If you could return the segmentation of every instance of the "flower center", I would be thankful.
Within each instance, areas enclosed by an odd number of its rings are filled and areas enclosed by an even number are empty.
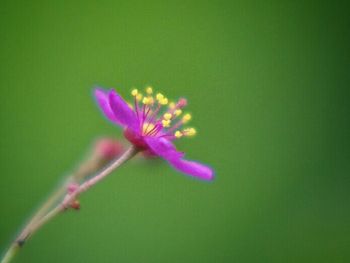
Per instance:
[[[133,89],[131,93],[134,98],[134,109],[140,124],[140,136],[159,136],[166,137],[169,139],[173,139],[180,138],[184,136],[192,136],[196,134],[196,130],[192,128],[179,129],[192,118],[189,113],[183,114],[182,110],[187,104],[187,100],[181,97],[176,103],[170,102],[163,94],[157,93],[154,97],[152,87],[147,87],[145,96],[140,93],[137,89]]]
[[[156,126],[152,123],[145,122],[143,125],[142,130],[142,134],[145,135],[146,135],[152,131],[155,127]]]

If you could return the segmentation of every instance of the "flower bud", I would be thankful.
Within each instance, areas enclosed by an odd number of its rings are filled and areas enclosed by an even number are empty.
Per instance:
[[[120,155],[121,154],[123,150],[123,146],[118,140],[109,138],[103,138],[96,141],[94,149],[96,154],[101,157],[108,160],[113,159]]]

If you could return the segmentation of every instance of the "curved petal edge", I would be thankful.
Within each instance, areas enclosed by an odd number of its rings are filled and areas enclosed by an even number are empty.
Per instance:
[[[109,103],[108,92],[102,89],[98,88],[97,88],[94,90],[94,94],[96,101],[103,113],[110,121],[115,123],[119,125],[122,125],[118,120],[114,114],[114,113],[111,108]]]
[[[214,171],[209,167],[203,164],[193,161],[191,161],[183,159],[171,159],[173,160],[169,160],[169,162],[173,167],[181,172],[191,176],[193,176],[203,180],[213,180],[214,178]]]

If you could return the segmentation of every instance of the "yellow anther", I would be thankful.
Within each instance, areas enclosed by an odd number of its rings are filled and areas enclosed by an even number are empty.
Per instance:
[[[176,138],[181,138],[183,136],[182,132],[178,131],[176,131],[175,134],[174,134]]]
[[[189,121],[190,119],[191,121],[192,116],[191,115],[187,113],[187,114],[184,115],[182,119],[183,122],[185,123]]]
[[[186,136],[194,136],[196,134],[196,130],[193,128],[188,128],[183,131],[184,132]]]
[[[162,126],[165,127],[169,127],[171,122],[170,120],[162,120]]]
[[[178,109],[174,111],[175,116],[177,116],[181,115],[182,111],[181,109]]]
[[[143,94],[139,93],[136,95],[136,100],[139,101],[141,101],[143,96],[141,95]]]
[[[144,97],[142,101],[142,103],[146,105],[150,104],[150,101],[148,97]]]
[[[156,95],[156,99],[159,101],[163,100],[164,96],[160,93],[159,93]]]
[[[165,120],[170,120],[172,118],[172,114],[170,113],[165,113],[163,116]]]
[[[153,90],[151,86],[148,86],[146,89],[146,93],[150,95],[151,94],[153,93]]]
[[[161,105],[165,105],[168,104],[168,99],[166,98],[161,99],[163,100],[159,100],[159,102]]]
[[[177,106],[176,105],[174,102],[170,102],[169,104],[169,108],[172,109],[173,109]]]
[[[138,95],[138,90],[137,89],[133,89],[131,92],[131,95],[135,97]]]
[[[149,96],[150,97],[144,97],[142,101],[142,103],[146,105],[150,105],[153,104],[154,100],[153,97]]]

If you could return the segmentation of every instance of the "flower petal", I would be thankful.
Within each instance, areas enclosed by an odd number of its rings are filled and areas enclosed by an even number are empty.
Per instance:
[[[181,152],[177,151],[175,145],[164,137],[145,137],[144,141],[145,140],[147,144],[154,153],[167,160],[173,159],[177,159],[182,158],[184,154]]]
[[[136,131],[139,129],[139,122],[135,113],[129,106],[122,97],[113,90],[111,90],[108,95],[109,99],[109,104],[116,118],[120,124],[126,127],[128,127]]]
[[[98,104],[101,109],[106,117],[111,121],[120,125],[122,125],[118,120],[115,115],[111,108],[109,103],[108,92],[105,91],[105,90],[97,88],[94,92],[95,97]]]
[[[197,162],[182,159],[184,155],[184,153],[177,151],[176,148],[172,142],[168,140],[163,137],[146,137],[145,140],[148,145],[153,152],[161,157],[165,159],[176,169],[186,174],[205,180],[212,180],[214,176],[213,170],[207,166],[204,165]]]
[[[172,159],[168,161],[174,168],[186,174],[205,180],[212,180],[214,177],[214,173],[212,169],[200,163],[192,161],[181,159]]]

